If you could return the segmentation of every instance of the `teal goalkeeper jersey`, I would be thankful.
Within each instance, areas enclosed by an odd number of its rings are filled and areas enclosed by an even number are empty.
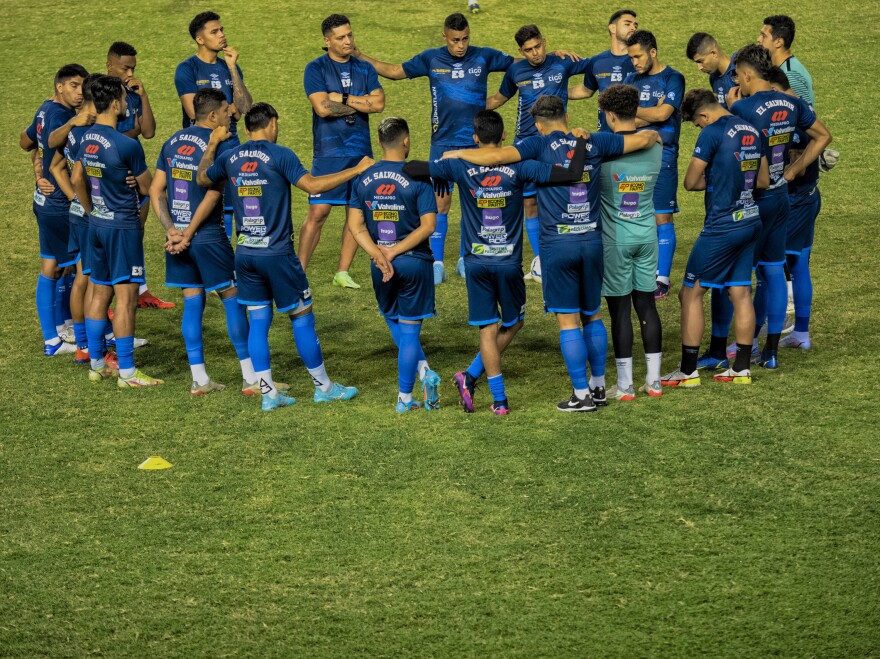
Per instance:
[[[657,241],[654,215],[653,192],[661,166],[663,147],[655,143],[651,148],[637,151],[605,161],[600,174],[601,196],[600,200],[602,237],[604,243],[622,245],[639,244]]]

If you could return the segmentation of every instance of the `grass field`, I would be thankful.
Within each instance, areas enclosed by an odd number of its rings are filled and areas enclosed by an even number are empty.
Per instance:
[[[98,71],[111,41],[131,41],[158,121],[157,138],[144,143],[151,166],[164,139],[180,126],[180,109],[172,84],[175,65],[195,52],[185,26],[207,4],[146,0],[132,5],[6,0],[0,34],[2,223],[7,250],[0,268],[0,651],[2,656],[624,656],[877,656],[880,652],[880,453],[878,439],[878,193],[877,87],[866,83],[875,67],[880,7],[867,3],[851,16],[844,6],[797,2],[783,7],[797,20],[795,51],[813,75],[819,116],[830,126],[842,163],[822,180],[823,208],[815,236],[813,352],[782,355],[782,370],[759,374],[752,388],[705,387],[608,407],[588,417],[557,414],[552,407],[570,391],[552,317],[542,315],[539,288],[530,284],[527,325],[507,355],[504,371],[514,415],[494,419],[485,387],[475,416],[460,413],[450,384],[441,391],[447,407],[436,414],[393,415],[396,354],[369,289],[345,292],[329,285],[336,263],[341,213],[333,215],[310,271],[318,328],[331,377],[361,387],[353,403],[316,407],[285,316],[277,318],[271,337],[275,376],[291,383],[301,403],[269,415],[235,389],[193,401],[178,309],[138,314],[138,335],[151,339],[137,360],[167,384],[155,390],[126,392],[91,384],[73,361],[42,358],[33,295],[38,265],[28,157],[17,148],[17,135],[50,92],[53,71],[72,60]],[[363,51],[396,62],[437,43],[443,18],[466,4],[356,1],[341,5],[271,1],[255,4],[215,2],[255,100],[271,101],[281,113],[281,141],[311,162],[310,113],[301,83],[304,65],[320,53],[319,22],[332,10],[348,13]],[[635,5],[642,25],[657,34],[662,61],[685,73],[689,88],[708,84],[683,54],[691,32],[711,31],[729,52],[754,39],[769,8],[756,0],[735,3]],[[609,47],[604,24],[614,7],[592,1],[556,6],[483,0],[484,13],[471,20],[474,43],[514,51],[513,32],[524,23],[538,22],[551,44],[589,55]],[[454,276],[438,292],[439,318],[427,322],[422,338],[432,366],[446,378],[467,364],[477,347],[477,333],[466,326],[466,291]],[[386,115],[404,115],[413,129],[414,157],[428,156],[427,82],[386,82]],[[234,385],[239,375],[218,299],[211,298],[206,312],[206,358],[213,379]],[[702,222],[702,196],[680,191],[675,284]],[[159,223],[151,216],[147,232],[148,279],[153,292],[180,303],[180,294],[163,287],[164,264]],[[676,366],[679,351],[678,302],[673,298],[661,303],[666,371]],[[573,124],[592,127],[595,100],[570,103]],[[137,464],[155,453],[175,464],[165,472],[139,472]],[[684,168],[697,131],[686,125],[681,139]],[[306,217],[306,195],[295,192],[295,227]],[[366,285],[369,262],[360,254],[352,274]],[[645,372],[637,339],[636,380]],[[457,231],[451,231],[447,252],[457,249]],[[513,101],[502,112],[512,127]]]

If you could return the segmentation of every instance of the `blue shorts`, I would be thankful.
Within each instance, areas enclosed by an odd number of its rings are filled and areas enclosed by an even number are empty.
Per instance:
[[[389,320],[422,320],[436,315],[432,261],[408,255],[402,255],[395,258],[392,262],[394,273],[390,281],[382,283],[382,272],[371,263],[371,276],[380,314]]]
[[[438,145],[432,143],[430,147],[429,156],[429,162],[441,159],[442,155],[447,151],[467,149],[472,148],[476,148],[476,144],[462,146]],[[454,182],[450,181],[447,181],[450,194],[454,188]]]
[[[355,157],[317,157],[313,158],[311,176],[320,176],[337,173],[341,171],[355,166],[362,160],[363,156]],[[352,189],[352,179],[324,193],[309,196],[309,204],[328,204],[332,206],[344,206],[348,204]]]
[[[509,327],[524,319],[525,314],[526,290],[521,265],[512,263],[495,265],[465,257],[465,265],[467,274],[466,285],[468,294],[469,324],[475,326],[482,326],[501,322],[504,327]]]
[[[62,208],[39,206],[35,202],[33,209],[36,216],[38,226],[40,257],[55,260],[60,268],[75,264],[77,260],[77,254],[69,250],[69,237],[70,231],[69,210],[66,206]]]
[[[69,216],[70,229],[69,232],[68,251],[77,255],[77,261],[80,263],[83,276],[91,274],[91,253],[88,236],[89,230],[89,219],[71,212]]]
[[[307,307],[311,305],[312,301],[308,280],[299,260],[295,253],[266,255],[257,256],[239,251],[235,253],[235,271],[237,276],[239,304],[253,306],[271,305],[274,300],[278,312],[289,312],[300,306]]]
[[[735,286],[751,286],[753,258],[756,244],[761,233],[761,225],[759,221],[752,221],[747,224],[725,232],[713,233],[702,232],[695,242],[687,262],[683,285],[692,288],[698,282],[704,288],[721,288]]]
[[[225,240],[214,242],[193,242],[188,249],[179,254],[166,253],[166,277],[165,286],[180,288],[204,288],[206,292],[225,289],[235,285],[234,253],[229,242]]]
[[[756,200],[759,209],[762,228],[754,256],[754,265],[782,265],[786,262],[787,223],[790,206],[787,193],[783,190],[763,194]]]
[[[603,279],[603,248],[601,240],[568,240],[542,243],[540,247],[543,291],[545,312],[564,313],[579,313],[590,315],[597,313],[601,305],[601,291]]]
[[[677,202],[678,172],[677,161],[670,164],[663,162],[659,171],[653,194],[654,214],[671,214],[680,212]]]
[[[88,241],[91,257],[91,281],[96,284],[109,286],[121,283],[145,283],[144,266],[143,236],[139,227],[124,228],[97,226],[89,222]]]
[[[799,255],[803,250],[812,248],[814,236],[815,222],[821,208],[821,196],[817,186],[810,196],[798,199],[798,203],[791,205],[789,213],[786,243],[786,254]]]

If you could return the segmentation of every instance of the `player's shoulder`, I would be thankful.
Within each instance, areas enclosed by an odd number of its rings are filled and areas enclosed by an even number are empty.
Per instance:
[[[375,71],[375,68],[373,64],[367,61],[357,57],[351,57],[351,61],[353,65],[356,69],[368,71]]]
[[[193,55],[180,62],[177,66],[176,69],[177,72],[190,71],[194,71],[198,66],[199,61],[200,61],[196,55]]]
[[[609,60],[615,60],[616,56],[609,50],[598,53],[590,58],[592,64],[599,64]]]
[[[670,66],[667,65],[663,71],[659,74],[668,80],[674,80],[684,82],[685,79],[683,74],[679,71]]]
[[[326,53],[319,56],[310,61],[305,65],[304,70],[309,71],[314,69],[319,68],[325,63],[322,61],[329,57]]]

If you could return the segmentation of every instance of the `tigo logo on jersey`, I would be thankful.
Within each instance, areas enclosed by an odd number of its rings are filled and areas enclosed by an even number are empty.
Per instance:
[[[91,155],[97,154],[100,148],[98,144],[93,144],[86,147],[85,152],[86,154]]]
[[[244,163],[241,167],[241,171],[247,173],[252,173],[256,171],[258,164],[255,160],[251,162]]]
[[[195,153],[195,147],[190,145],[183,145],[178,148],[177,153],[183,156],[189,156]]]
[[[376,190],[377,195],[387,196],[393,194],[396,188],[395,184],[381,184]]]
[[[492,175],[486,177],[482,180],[480,185],[486,187],[491,187],[498,186],[501,181],[501,176],[496,175]]]
[[[771,116],[771,122],[779,122],[784,121],[787,117],[788,113],[787,109],[774,112]]]

